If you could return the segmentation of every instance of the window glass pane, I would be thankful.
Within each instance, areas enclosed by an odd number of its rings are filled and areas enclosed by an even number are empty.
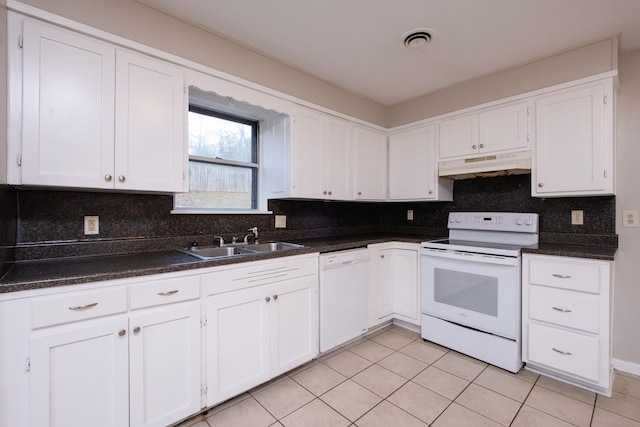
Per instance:
[[[175,194],[175,208],[248,209],[256,207],[253,199],[256,174],[254,168],[230,166],[192,161],[190,161],[190,193]]]
[[[255,162],[253,146],[253,129],[251,125],[202,114],[190,110],[188,115],[189,143],[189,155],[245,162]]]

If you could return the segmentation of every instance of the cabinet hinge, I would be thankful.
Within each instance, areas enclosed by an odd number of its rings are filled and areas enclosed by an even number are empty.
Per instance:
[[[605,168],[604,173],[604,178],[607,178],[607,171]]]
[[[187,86],[185,85],[183,85],[183,93],[186,94],[187,92]]]
[[[527,137],[527,141],[530,141],[530,135],[528,132]]]
[[[22,159],[21,158],[21,154],[18,154],[16,158],[16,162],[18,167],[21,167],[21,163]]]
[[[207,320],[206,316],[202,316],[200,322],[200,327],[203,328],[207,326]]]
[[[25,370],[26,372],[30,372],[31,365],[30,358],[31,357],[27,356],[26,361]]]
[[[206,395],[208,391],[208,387],[206,383],[202,384],[201,385],[201,394],[202,396]]]
[[[603,102],[606,106],[608,99],[606,94],[603,98]]]
[[[20,35],[18,37],[18,46],[21,50],[23,47],[23,37],[24,36]]]
[[[528,116],[529,114],[530,116],[530,107],[527,107],[526,111]]]

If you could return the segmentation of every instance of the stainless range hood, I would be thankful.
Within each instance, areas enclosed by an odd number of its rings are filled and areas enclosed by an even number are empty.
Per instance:
[[[439,174],[440,178],[457,179],[466,179],[480,177],[490,177],[510,175],[526,174],[531,173],[531,150],[525,151],[506,153],[440,162],[438,166]]]

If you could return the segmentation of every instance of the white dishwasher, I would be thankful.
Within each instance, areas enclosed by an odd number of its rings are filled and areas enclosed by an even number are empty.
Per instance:
[[[334,252],[319,255],[320,282],[319,287],[320,339],[320,353],[334,348],[368,331],[369,279],[369,253],[367,248],[360,249]]]

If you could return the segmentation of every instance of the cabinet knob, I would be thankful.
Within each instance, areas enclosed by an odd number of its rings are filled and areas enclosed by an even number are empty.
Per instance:
[[[323,195],[326,195],[327,193],[326,189],[324,192],[323,190]]]
[[[432,195],[433,193],[432,189],[431,191],[430,189],[428,192],[429,195]]]
[[[362,192],[358,191],[360,192],[356,193],[360,196],[361,194],[362,196]]]
[[[119,331],[118,335],[121,337],[125,336],[126,334],[126,330],[123,329]]]
[[[136,334],[140,333],[141,329],[139,326],[136,326],[133,330],[134,333]]]
[[[328,191],[328,195],[332,195],[332,191]]]
[[[481,149],[485,147],[485,145],[484,144],[480,144],[479,147],[480,149],[481,147]]]
[[[124,182],[126,181],[126,177],[124,175],[120,175],[118,178],[119,182]]]
[[[108,174],[106,174],[104,178],[106,180],[104,181],[110,182],[112,179],[112,175]]]
[[[273,296],[273,299],[276,300],[278,299],[278,295],[277,294]]]
[[[472,145],[472,149],[477,149],[477,145],[473,144],[475,145]]]
[[[272,299],[268,296],[266,298],[265,296],[265,301],[268,302]]]
[[[541,182],[539,184],[538,182],[538,187],[541,188],[545,185]]]

